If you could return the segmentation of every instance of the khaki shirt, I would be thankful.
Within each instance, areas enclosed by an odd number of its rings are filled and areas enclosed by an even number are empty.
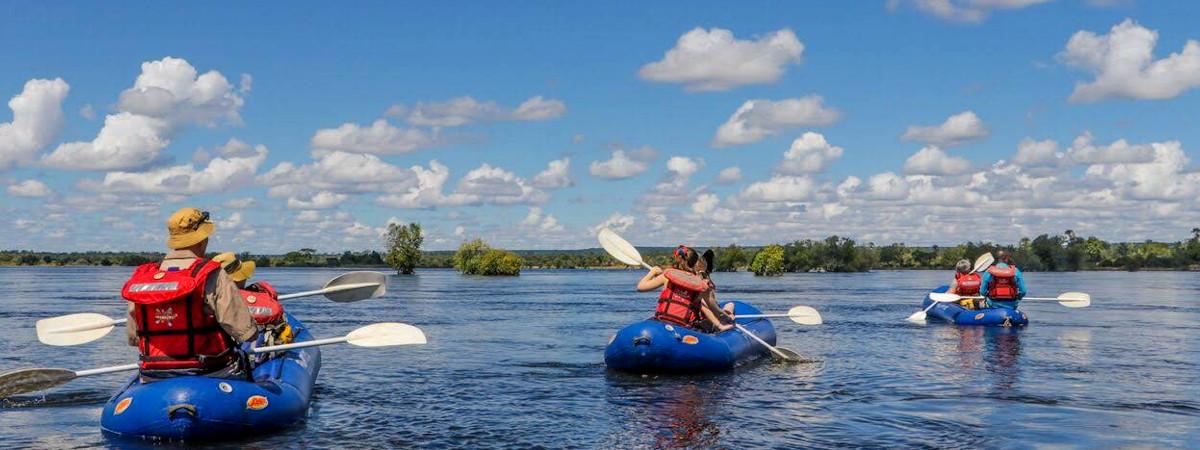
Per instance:
[[[216,320],[224,330],[238,342],[245,342],[255,337],[257,327],[235,284],[223,270],[216,270],[207,279],[205,287],[205,310],[214,313]],[[198,256],[188,250],[173,250],[165,255],[164,261],[160,265],[160,269],[165,270],[172,268],[187,268]],[[133,315],[134,305],[131,301],[128,305],[127,337],[129,346],[137,346],[136,323]]]

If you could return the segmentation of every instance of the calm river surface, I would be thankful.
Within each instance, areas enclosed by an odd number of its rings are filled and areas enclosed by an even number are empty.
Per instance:
[[[828,448],[832,447],[1021,448],[1200,448],[1200,274],[1180,272],[1027,274],[1031,296],[1053,296],[1065,291],[1087,291],[1094,296],[1091,308],[1070,310],[1052,302],[1024,302],[1032,325],[1016,331],[907,323],[925,292],[950,278],[950,272],[903,271],[856,274],[793,274],[768,280],[741,273],[716,275],[722,299],[744,299],[767,311],[781,312],[796,304],[811,305],[824,315],[825,325],[808,327],[776,321],[781,343],[816,362],[791,365],[751,364],[725,374],[687,377],[643,377],[607,372],[602,360],[605,343],[618,328],[649,315],[655,295],[632,292],[641,271],[528,271],[515,278],[463,277],[452,271],[423,271],[412,277],[392,277],[386,298],[339,305],[314,297],[286,304],[317,336],[337,336],[374,321],[401,321],[420,326],[430,339],[427,346],[383,349],[325,346],[323,367],[308,421],[290,430],[236,443],[243,448],[538,448]],[[124,303],[117,295],[128,268],[0,268],[0,371],[35,366],[80,369],[132,362],[135,354],[118,333],[81,347],[53,348],[38,344],[32,326],[36,319],[81,311],[120,316]],[[139,444],[106,439],[98,429],[101,406],[128,374],[82,378],[46,394],[0,400],[0,448],[132,447]],[[284,293],[317,288],[341,271],[321,269],[261,269],[256,278],[270,280]]]

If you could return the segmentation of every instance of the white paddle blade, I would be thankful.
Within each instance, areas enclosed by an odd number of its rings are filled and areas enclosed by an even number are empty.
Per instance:
[[[1080,292],[1068,292],[1060,295],[1057,299],[1061,305],[1072,308],[1082,308],[1090,306],[1091,302],[1091,298],[1089,294]]]
[[[605,228],[599,232],[597,237],[601,245],[611,256],[625,264],[633,266],[640,266],[644,264],[640,253],[631,244],[609,229]]]
[[[56,346],[67,346],[83,344],[97,340],[108,334],[114,328],[115,324],[112,318],[96,313],[79,313],[38,320],[35,327],[39,341],[44,344]]]
[[[907,321],[916,323],[919,322],[925,322],[927,318],[927,314],[923,309],[922,311],[918,311],[912,314],[906,318]]]
[[[56,387],[76,378],[75,372],[66,369],[52,368],[34,368],[11,371],[0,375],[0,399],[14,395],[29,393]]]
[[[974,272],[982,272],[988,269],[995,261],[994,257],[990,251],[979,256],[976,260],[973,268]]]
[[[346,342],[353,345],[364,347],[377,347],[403,345],[426,344],[426,337],[420,329],[411,325],[400,323],[378,323],[358,328],[346,336]]]
[[[823,320],[818,311],[811,307],[807,306],[797,306],[790,309],[787,314],[790,319],[798,324],[809,325],[819,325],[823,323]]]
[[[964,298],[960,296],[954,294],[933,292],[928,294],[930,299],[935,302],[943,303],[950,302],[956,302]]]
[[[359,285],[357,287],[325,293],[325,297],[332,301],[344,303],[379,297],[386,293],[387,281],[387,275],[382,273],[369,271],[358,271],[344,274],[329,281],[322,289],[333,289],[344,286]]]

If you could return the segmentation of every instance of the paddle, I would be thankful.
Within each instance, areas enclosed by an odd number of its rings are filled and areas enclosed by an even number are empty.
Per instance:
[[[639,265],[648,269],[652,268],[643,259],[635,247],[608,228],[604,228],[598,234],[598,239],[605,250],[616,259],[628,265]],[[743,333],[770,350],[772,354],[782,360],[789,361],[797,361],[801,359],[800,355],[793,351],[772,346],[735,321],[734,326]]]
[[[62,346],[80,345],[96,340],[108,334],[115,326],[126,322],[126,318],[116,319],[96,313],[79,313],[38,320],[35,325],[39,341],[47,345]],[[387,275],[377,272],[360,271],[343,274],[331,280],[321,289],[278,296],[280,300],[285,300],[324,294],[329,300],[341,303],[354,302],[381,296],[386,293]]]
[[[1091,298],[1089,294],[1080,292],[1068,292],[1059,295],[1058,297],[1025,297],[1021,301],[1056,301],[1065,307],[1074,308],[1082,308],[1090,306],[1091,302]],[[929,296],[933,302],[956,302],[963,299],[982,299],[982,296],[962,296],[946,293],[930,293]]]
[[[976,260],[973,267],[973,272],[978,273],[985,271],[995,262],[994,258],[990,251],[979,256]],[[914,322],[923,322],[926,320],[928,311],[939,302],[933,301],[929,306],[918,312],[912,314],[906,318],[907,321]]]
[[[789,318],[796,323],[806,325],[818,325],[823,323],[822,316],[814,309],[807,306],[797,306],[790,309],[786,314],[752,314],[738,315],[737,318],[753,319],[754,318],[774,318],[785,317]]]
[[[251,349],[251,353],[268,353],[292,349],[318,346],[344,342],[358,347],[377,347],[422,344],[427,342],[424,333],[417,327],[401,323],[376,323],[359,328],[342,337],[312,340]],[[137,363],[76,371],[60,368],[37,368],[23,369],[0,374],[0,398],[52,388],[66,383],[74,379],[87,376],[134,370],[138,368]]]

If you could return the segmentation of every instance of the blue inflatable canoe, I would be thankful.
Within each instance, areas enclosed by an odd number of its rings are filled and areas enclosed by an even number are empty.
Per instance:
[[[714,334],[709,334],[652,319],[648,319],[630,325],[618,331],[606,348],[605,357],[606,365],[612,369],[637,373],[704,372],[728,370],[742,362],[766,355],[770,351],[736,329]],[[776,341],[776,334],[770,320],[761,319],[736,319],[736,321],[773,346]],[[762,314],[759,310],[747,304],[735,301],[735,315]]]
[[[1027,325],[1029,321],[1028,317],[1023,311],[1004,308],[992,308],[976,310],[969,310],[956,303],[943,302],[933,306],[927,313],[928,316],[936,318],[959,325],[975,325],[1013,327]],[[922,308],[927,308],[933,302],[927,294],[922,304]],[[941,286],[931,292],[943,293],[948,290],[949,286]]]
[[[285,351],[253,369],[253,380],[216,378],[201,376],[182,376],[142,384],[136,376],[109,400],[102,411],[101,429],[110,435],[172,441],[223,439],[278,429],[295,423],[306,415],[315,379],[319,371],[321,358],[319,346]],[[300,321],[287,313],[286,317],[295,333],[296,341],[312,340],[312,336]]]

